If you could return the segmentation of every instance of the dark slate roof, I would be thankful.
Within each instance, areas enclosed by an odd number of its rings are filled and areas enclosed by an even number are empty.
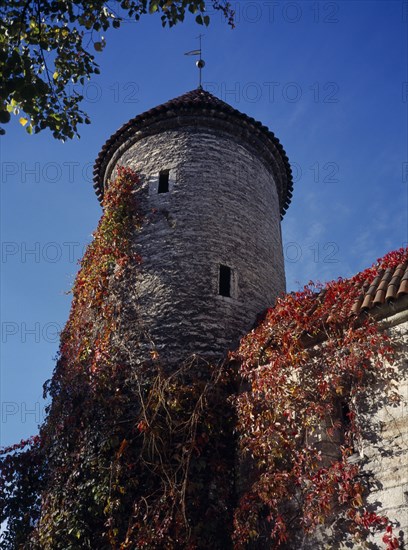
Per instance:
[[[395,268],[380,269],[374,278],[368,279],[361,284],[361,292],[357,300],[353,306],[352,311],[357,315],[364,311],[368,311],[372,310],[377,306],[381,306],[389,304],[399,299],[408,294],[408,262],[399,263]]]
[[[184,114],[195,115],[205,114],[222,119],[230,119],[246,128],[251,135],[262,137],[267,144],[277,162],[278,178],[278,192],[280,196],[281,213],[282,217],[290,203],[293,189],[292,173],[287,155],[277,137],[268,128],[258,121],[235,109],[228,104],[206,91],[199,88],[191,91],[138,115],[125,124],[108,139],[98,156],[94,166],[94,187],[99,200],[103,199],[105,171],[116,150],[136,133],[147,129],[159,120],[174,118]]]

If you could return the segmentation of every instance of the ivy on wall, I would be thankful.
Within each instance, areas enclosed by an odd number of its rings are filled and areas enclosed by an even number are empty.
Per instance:
[[[251,462],[251,476],[235,512],[234,538],[237,549],[267,533],[276,546],[289,541],[297,529],[311,534],[318,525],[330,521],[344,534],[354,535],[355,540],[366,540],[369,531],[384,529],[383,541],[387,550],[400,547],[387,518],[368,509],[363,503],[368,490],[366,478],[361,475],[361,467],[349,458],[357,452],[362,429],[359,412],[360,403],[382,400],[384,404],[398,404],[400,397],[396,391],[395,372],[392,366],[394,351],[389,338],[371,315],[357,319],[351,310],[367,280],[373,280],[378,272],[407,262],[408,250],[401,249],[386,256],[374,266],[347,280],[340,279],[323,286],[308,285],[303,291],[290,294],[279,300],[274,308],[269,310],[264,321],[243,339],[235,357],[240,361],[240,377],[247,389],[234,398],[238,416],[237,429],[240,435],[240,453]],[[379,386],[382,393],[380,398],[375,393]]]
[[[140,319],[137,301],[132,293],[143,265],[135,246],[138,231],[150,220],[143,212],[143,195],[138,178],[131,170],[121,168],[105,194],[103,216],[83,260],[73,288],[73,302],[68,322],[61,336],[60,354],[52,379],[44,386],[52,401],[47,418],[36,438],[2,450],[0,479],[2,508],[1,521],[8,521],[8,527],[2,537],[6,548],[76,549],[81,548],[228,548],[232,523],[231,495],[234,483],[234,460],[232,440],[233,410],[227,399],[233,383],[226,367],[208,365],[193,358],[171,368],[159,357]]]
[[[282,297],[261,323],[242,340],[239,350],[221,365],[209,365],[195,356],[177,365],[168,365],[158,354],[141,321],[135,289],[144,264],[136,246],[138,232],[148,222],[139,179],[131,170],[121,168],[105,194],[104,213],[84,258],[74,286],[71,313],[61,337],[59,358],[52,378],[44,389],[53,399],[39,436],[0,451],[1,522],[8,521],[2,536],[4,548],[76,549],[80,548],[219,549],[290,545],[293,532],[311,533],[322,523],[338,515],[354,539],[364,540],[370,530],[382,529],[385,547],[390,550],[399,546],[388,519],[365,507],[366,486],[359,467],[349,459],[357,450],[360,434],[359,403],[370,396],[380,382],[385,402],[399,402],[393,385],[392,344],[373,318],[356,319],[350,311],[363,282],[379,270],[408,260],[406,249],[387,255],[379,264],[349,280],[339,280],[320,288],[310,285],[301,292]]]

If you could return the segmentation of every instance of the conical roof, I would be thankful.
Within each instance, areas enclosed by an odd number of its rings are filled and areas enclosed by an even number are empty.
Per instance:
[[[199,88],[184,94],[134,117],[121,127],[110,137],[102,148],[96,160],[94,167],[94,187],[99,200],[103,199],[104,183],[106,176],[106,169],[118,150],[127,143],[131,144],[144,137],[172,128],[194,124],[198,127],[202,124],[209,124],[223,129],[234,128],[234,136],[238,126],[242,137],[253,144],[269,165],[273,165],[273,171],[278,188],[281,214],[283,216],[291,201],[293,186],[292,173],[287,155],[277,137],[262,123],[235,109],[209,92]]]

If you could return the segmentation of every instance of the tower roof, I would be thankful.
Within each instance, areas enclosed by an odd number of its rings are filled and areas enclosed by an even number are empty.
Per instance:
[[[277,137],[262,123],[235,109],[209,92],[198,88],[173,99],[134,117],[121,127],[110,137],[102,148],[96,160],[94,167],[94,187],[99,200],[103,199],[104,183],[108,166],[117,154],[118,150],[122,151],[135,142],[144,137],[172,128],[180,127],[184,125],[194,125],[199,127],[204,120],[212,120],[211,125],[225,129],[235,128],[232,134],[236,135],[236,128],[239,127],[241,136],[246,140],[254,144],[269,165],[272,165],[279,195],[281,216],[283,216],[291,201],[293,186],[292,173],[287,155]]]

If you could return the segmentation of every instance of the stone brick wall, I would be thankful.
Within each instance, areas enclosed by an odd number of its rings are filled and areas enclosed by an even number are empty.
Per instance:
[[[394,365],[395,373],[396,390],[401,397],[400,403],[394,406],[385,403],[382,386],[375,387],[375,397],[363,401],[359,406],[359,416],[363,431],[363,438],[356,443],[356,452],[352,458],[363,466],[362,474],[369,483],[370,490],[365,502],[369,510],[388,517],[392,524],[395,536],[399,537],[401,550],[408,548],[408,353],[408,312],[386,318],[382,321],[385,326],[390,325],[389,332],[397,351],[397,360]],[[356,550],[381,550],[386,547],[382,539],[384,532],[369,537],[369,539],[358,543],[343,529],[341,515],[333,515],[325,525],[309,536],[294,533],[287,546],[287,550],[345,550],[349,548]]]
[[[142,138],[126,148],[122,146],[121,156],[115,158],[115,165],[129,166],[141,175],[143,182],[141,193],[150,220],[136,237],[139,251],[143,259],[137,289],[129,289],[130,293],[137,292],[140,314],[151,337],[158,350],[167,361],[195,354],[209,358],[222,357],[252,326],[258,314],[273,304],[277,296],[285,291],[284,263],[282,251],[278,195],[271,168],[260,158],[253,146],[227,133],[200,125],[167,130]],[[219,264],[229,266],[232,270],[231,297],[219,296]],[[158,177],[160,170],[169,170],[169,193],[158,194]]]
[[[378,401],[368,404],[367,412],[367,427],[360,451],[367,461],[364,470],[372,478],[372,489],[367,501],[377,512],[386,514],[394,524],[394,531],[403,543],[402,548],[408,548],[408,353],[408,319],[403,322],[389,329],[390,333],[399,353],[399,358],[395,365],[397,389],[402,398],[400,404],[394,407],[384,404],[381,395],[381,388],[378,388]],[[381,537],[373,537],[372,543],[374,548],[384,548]]]

